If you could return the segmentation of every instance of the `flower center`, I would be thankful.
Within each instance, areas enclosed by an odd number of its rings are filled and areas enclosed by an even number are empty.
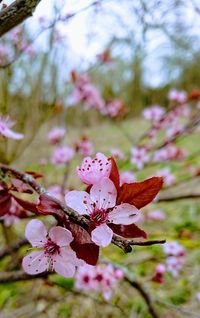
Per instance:
[[[108,212],[107,214],[106,210],[102,209],[97,209],[99,210],[94,210],[90,215],[90,217],[96,226],[98,226],[106,222],[108,218]]]
[[[50,239],[49,238],[44,247],[45,251],[45,254],[52,255],[59,254],[60,250],[60,247],[54,242]]]

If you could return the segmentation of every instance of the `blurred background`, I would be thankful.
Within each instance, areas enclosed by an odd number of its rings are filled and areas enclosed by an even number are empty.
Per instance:
[[[140,145],[144,132],[151,126],[141,115],[144,109],[152,105],[160,105],[167,114],[174,106],[170,93],[174,90],[185,96],[195,90],[200,96],[200,4],[198,0],[100,0],[94,1],[88,0],[41,0],[33,16],[0,38],[0,115],[5,116],[9,115],[15,122],[15,130],[24,134],[24,139],[20,141],[2,140],[0,144],[0,163],[13,164],[21,169],[42,172],[45,176],[43,183],[47,187],[63,183],[69,190],[81,185],[74,170],[88,152],[80,151],[80,142],[90,141],[88,154],[99,152],[115,156],[122,171],[130,170],[138,181],[158,173],[161,169],[168,168],[174,175],[178,188],[164,189],[166,195],[177,194],[199,193],[199,125],[193,124],[198,128],[194,133],[192,121],[198,118],[200,105],[195,102],[190,104],[191,113],[180,120],[182,125],[190,124],[190,129],[186,137],[178,140],[177,147],[185,148],[188,154],[186,160],[154,163],[141,170],[130,161],[130,147]],[[199,252],[199,201],[184,200],[179,202],[155,203],[144,211],[144,227],[153,239],[162,238],[180,241],[186,250],[187,260],[183,272],[176,278],[167,274],[165,285],[153,281],[156,265],[162,262],[164,258],[162,247],[157,246],[144,250],[134,250],[132,254],[125,256],[113,246],[104,251],[102,256],[120,264],[124,268],[128,269],[133,277],[139,278],[160,307],[160,318],[193,317],[200,317]],[[105,303],[101,298],[94,298],[74,293],[72,281],[52,280],[50,281],[25,282],[10,283],[0,287],[0,318],[64,317],[76,317],[122,317],[147,318],[151,317],[140,296],[123,282],[110,303]],[[57,168],[52,163],[52,149],[48,143],[48,133],[54,126],[61,126],[66,128],[65,143],[79,153],[68,166]],[[12,225],[6,234],[2,230],[1,244],[7,243],[5,234],[15,239],[22,236],[26,221],[22,220],[22,226]],[[155,222],[154,218],[148,217],[149,212],[157,209],[164,211],[165,217]],[[11,266],[12,256],[1,263],[1,269]],[[3,1],[6,6],[13,1]],[[158,142],[164,137],[161,133]],[[190,183],[180,183],[185,180]]]

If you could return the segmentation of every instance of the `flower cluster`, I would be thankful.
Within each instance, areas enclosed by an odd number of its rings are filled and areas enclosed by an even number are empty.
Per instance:
[[[167,272],[171,273],[173,277],[178,277],[179,273],[182,269],[184,265],[185,261],[185,257],[186,253],[184,247],[177,242],[175,241],[171,241],[173,242],[167,243],[165,244],[163,248],[164,252],[167,256],[166,261],[165,259],[165,264],[158,264],[156,268],[156,272],[153,278],[153,281],[160,283],[164,283],[164,273]]]
[[[114,268],[113,266],[109,264],[110,265],[98,265],[94,267],[89,265],[85,265],[79,268],[76,274],[75,279],[76,279],[75,284],[75,288],[80,291],[92,292],[96,292],[101,294],[106,301],[108,301],[112,295],[112,294],[114,290],[117,286],[118,282],[122,279],[124,275],[122,270]]]

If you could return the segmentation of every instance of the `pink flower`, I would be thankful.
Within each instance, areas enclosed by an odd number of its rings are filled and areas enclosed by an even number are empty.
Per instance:
[[[61,201],[63,200],[63,198],[62,189],[60,185],[53,185],[48,188],[48,192],[57,199]]]
[[[165,167],[167,168],[164,168],[160,170],[156,173],[156,177],[157,176],[163,177],[164,181],[164,183],[166,186],[170,186],[173,185],[176,179],[176,178],[171,172],[170,168],[169,167]]]
[[[60,146],[56,148],[55,148],[52,154],[52,156],[51,160],[53,164],[60,166],[64,165],[70,161],[74,156],[74,150],[71,148],[67,146]]]
[[[19,140],[23,138],[24,136],[23,134],[14,132],[14,131],[10,129],[14,124],[9,118],[10,117],[6,117],[0,116],[0,135],[1,135],[8,138]]]
[[[117,148],[112,148],[111,151],[112,156],[117,160],[125,160],[126,159],[125,154],[122,152],[123,151]]]
[[[114,118],[124,113],[125,109],[124,105],[123,105],[122,101],[118,100],[114,100],[109,103],[108,102],[105,106],[105,110],[101,113],[107,115],[108,115],[113,118]]]
[[[131,150],[131,163],[135,165],[137,168],[137,169],[141,170],[144,166],[149,160],[149,154],[148,156],[146,148],[142,147],[132,147]]]
[[[131,183],[135,181],[136,181],[135,175],[134,175],[132,171],[128,170],[121,172],[120,175],[120,183],[121,185],[125,183]]]
[[[187,95],[185,91],[179,91],[175,89],[171,89],[173,90],[170,90],[168,94],[168,98],[170,101],[174,101],[179,103],[183,103],[186,99]]]
[[[66,131],[64,127],[54,127],[48,134],[48,140],[52,145],[53,143],[53,145],[58,143],[64,138]]]
[[[76,152],[77,152],[84,156],[88,156],[92,154],[93,152],[93,145],[88,139],[86,136],[82,136],[81,140],[75,144],[75,146]]]
[[[39,251],[34,251],[29,254],[23,258],[22,265],[24,269],[28,274],[33,275],[41,273],[47,270],[55,270],[55,272],[65,277],[70,277],[74,275],[76,267],[83,264],[83,262],[77,258],[75,252],[71,249],[69,245],[73,240],[71,232],[63,227],[57,226],[52,227],[48,233],[42,221],[36,220],[31,220],[27,225],[25,232],[25,236],[34,248],[39,248]]]
[[[147,216],[147,217],[149,220],[158,221],[166,219],[164,218],[166,217],[164,212],[160,210],[155,210],[150,212],[149,212]]]
[[[168,258],[167,256],[166,263],[166,267],[167,271],[169,271],[172,275],[174,277],[178,277],[179,273],[183,267],[184,263],[184,261],[185,261],[183,257],[181,257],[169,256]]]
[[[158,121],[162,118],[165,113],[165,112],[164,108],[158,105],[153,105],[153,106],[145,108],[143,112],[143,117],[148,120],[157,121]]]
[[[102,178],[99,182],[95,184],[91,187],[90,194],[84,191],[71,191],[66,194],[65,199],[67,205],[75,210],[82,215],[88,215],[93,224],[95,228],[91,233],[92,240],[96,245],[105,247],[105,246],[109,245],[112,239],[113,233],[112,229],[106,223],[110,223],[128,225],[133,223],[138,220],[139,216],[139,210],[131,204],[125,203],[116,206],[117,191],[112,181],[108,178]]]
[[[175,241],[171,241],[173,242],[166,243],[164,244],[163,249],[166,254],[173,256],[183,256],[185,255],[185,251],[184,247],[177,242]]]
[[[168,128],[167,127],[166,134],[167,138],[170,139],[177,135],[182,133],[184,130],[184,126],[182,124],[175,122],[175,123]]]
[[[77,173],[82,182],[88,185],[90,185],[94,184],[98,182],[103,178],[105,177],[109,177],[111,170],[111,162],[105,155],[101,153],[97,153],[95,158],[93,159],[89,157],[84,158],[82,162],[81,167],[77,167]]]
[[[200,301],[200,292],[196,293],[196,298],[199,303]]]
[[[118,282],[122,279],[124,275],[123,271],[119,269],[115,269],[112,265],[108,264],[110,265],[99,265],[95,266],[85,265],[79,268],[77,272],[76,277],[75,287],[76,289],[85,291],[90,292],[97,292],[101,294],[104,298],[104,299],[108,301],[112,295],[114,288],[116,288]]]

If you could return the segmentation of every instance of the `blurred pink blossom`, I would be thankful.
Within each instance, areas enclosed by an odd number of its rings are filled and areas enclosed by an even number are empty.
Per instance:
[[[81,140],[75,143],[75,148],[76,152],[77,152],[82,155],[84,156],[88,156],[92,154],[93,152],[93,145],[91,141],[89,141],[89,140],[86,136],[82,136]]]
[[[155,221],[161,221],[165,219],[166,217],[164,212],[160,210],[156,210],[148,212],[147,217],[149,219]]]
[[[120,174],[120,183],[121,185],[125,183],[131,183],[136,181],[136,180],[135,176],[133,172],[129,170],[125,170],[127,171],[122,171]]]
[[[11,128],[15,123],[8,118],[10,117],[6,117],[0,116],[0,135],[4,136],[4,137],[18,140],[22,139],[24,136],[23,134],[12,131]]]
[[[79,268],[75,277],[76,279],[75,283],[75,287],[77,290],[91,292],[97,292],[101,294],[106,301],[108,301],[111,297],[114,290],[117,286],[117,284],[122,278],[123,280],[124,275],[123,271],[119,269],[115,269],[112,265],[108,264],[110,265],[96,265],[98,266],[85,265]]]
[[[69,162],[74,156],[74,151],[71,147],[65,146],[58,146],[58,147],[54,149],[52,154],[51,161],[54,164],[58,166],[62,166]]]
[[[131,150],[131,163],[135,165],[137,168],[137,169],[141,170],[144,166],[149,160],[149,156],[147,152],[147,149],[143,147],[132,147]]]
[[[156,176],[163,177],[164,181],[164,185],[169,186],[173,185],[176,179],[175,175],[172,174],[170,169],[171,168],[167,167],[165,168],[164,168],[160,170],[156,173]]]
[[[122,160],[122,161],[126,159],[126,157],[124,153],[118,148],[112,148],[111,151],[112,157],[113,157],[117,160]]]
[[[168,98],[170,101],[174,101],[180,103],[181,103],[185,102],[187,95],[185,91],[179,91],[175,89],[171,89],[173,90],[170,90],[168,94]]]
[[[48,141],[52,144],[54,145],[60,142],[64,137],[66,133],[66,131],[64,127],[55,127],[51,129],[48,134]]]
[[[149,107],[148,107],[144,109],[143,113],[143,117],[146,119],[154,121],[158,121],[162,118],[165,113],[165,112],[164,108],[159,105],[154,105]]]

